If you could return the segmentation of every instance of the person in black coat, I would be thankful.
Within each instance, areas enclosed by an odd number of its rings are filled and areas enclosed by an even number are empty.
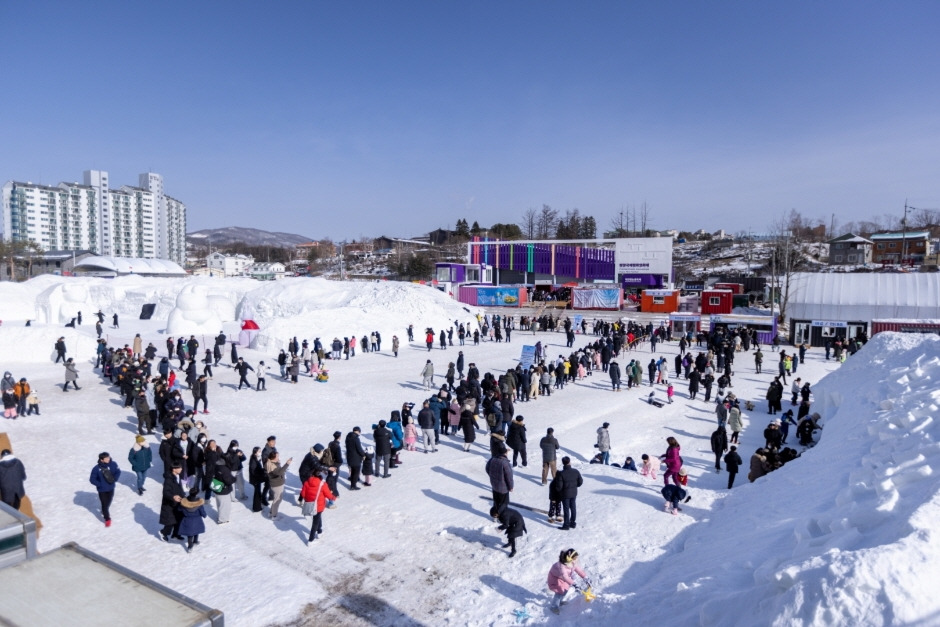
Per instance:
[[[181,479],[182,465],[177,462],[165,473],[162,500],[159,521],[162,526],[161,536],[164,541],[169,541],[171,534],[174,539],[183,539],[178,533],[179,522],[182,516],[177,506],[186,493]]]
[[[715,464],[716,472],[720,472],[720,463],[723,453],[728,450],[728,440],[726,431],[724,426],[721,424],[711,436],[711,449],[715,456]]]
[[[510,423],[506,440],[506,444],[513,449],[513,454],[512,465],[517,467],[517,460],[521,454],[522,466],[527,466],[526,435],[526,428],[524,424],[524,417],[520,414]]]
[[[459,425],[463,432],[464,438],[464,442],[463,447],[465,451],[469,451],[472,444],[475,440],[475,430],[473,413],[468,409],[464,409],[460,415]]]
[[[566,530],[572,528],[576,528],[576,500],[578,489],[582,484],[583,480],[578,470],[571,467],[571,459],[566,455],[562,460],[563,468],[552,482],[559,481],[558,490],[561,496],[561,500],[563,512],[563,526],[559,529]]]
[[[732,488],[735,478],[739,468],[743,463],[743,460],[737,452],[737,446],[731,445],[729,452],[725,455],[724,459],[729,476],[728,483],[728,489]]]
[[[264,494],[263,485],[266,480],[266,475],[261,458],[261,447],[254,447],[249,462],[249,482],[253,488],[253,496],[252,511],[257,513],[263,511],[263,507],[269,506]]]
[[[214,477],[216,465],[218,460],[222,459],[224,452],[217,445],[216,440],[209,440],[206,447],[203,458],[205,470],[203,486],[205,493],[205,499],[208,500],[212,497],[212,492],[210,487],[211,481]]]
[[[345,440],[346,456],[349,472],[350,490],[356,490],[361,489],[357,486],[365,453],[360,440],[361,429],[357,426],[347,435]]]
[[[241,390],[243,383],[247,388],[251,389],[251,385],[247,379],[247,372],[255,369],[242,359],[244,358],[238,358],[234,368],[240,377],[237,390]],[[233,351],[234,349],[234,343],[233,345]]]
[[[505,530],[507,537],[507,543],[503,545],[503,548],[510,548],[510,552],[507,557],[513,558],[516,553],[516,549],[515,540],[527,532],[524,520],[520,513],[513,509],[507,507],[503,510],[498,519],[501,524],[497,529]]]
[[[373,433],[373,439],[375,443],[375,466],[376,474],[379,474],[380,467],[385,471],[380,475],[384,478],[390,477],[389,466],[391,455],[391,432],[388,428],[385,420],[380,420]]]
[[[17,510],[20,508],[21,499],[25,496],[25,490],[24,483],[27,478],[24,465],[19,459],[15,458],[9,449],[4,449],[0,454],[0,496],[3,502]]]
[[[192,392],[194,401],[193,408],[194,413],[198,413],[198,406],[201,400],[203,404],[203,414],[209,414],[207,407],[208,405],[207,392],[208,384],[206,374],[201,375],[200,374],[192,387]]]

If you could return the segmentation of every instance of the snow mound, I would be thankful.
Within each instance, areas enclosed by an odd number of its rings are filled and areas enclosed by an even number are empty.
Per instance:
[[[819,444],[793,463],[731,493],[706,524],[694,525],[676,539],[654,575],[636,587],[637,577],[628,570],[622,581],[623,589],[634,593],[626,606],[653,624],[658,619],[679,624],[722,625],[753,625],[757,617],[768,617],[773,625],[893,625],[935,620],[940,613],[940,600],[931,594],[932,583],[940,579],[940,544],[932,532],[940,510],[940,477],[933,466],[940,468],[940,422],[934,418],[940,404],[940,337],[881,333],[833,374],[814,385],[816,400],[813,409],[822,415],[825,427]],[[667,603],[658,603],[654,590],[675,590]],[[742,451],[746,472],[750,451]]]

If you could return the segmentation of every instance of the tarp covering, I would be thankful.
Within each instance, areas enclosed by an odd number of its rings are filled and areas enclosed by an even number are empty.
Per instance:
[[[832,320],[867,321],[884,318],[940,318],[940,273],[799,273],[791,279],[787,318],[799,320]]]
[[[139,319],[142,320],[147,320],[151,319],[153,315],[156,308],[156,304],[144,304],[141,308]]]
[[[622,290],[618,287],[613,288],[594,288],[582,289],[576,288],[572,290],[573,298],[572,308],[576,309],[595,309],[618,310],[622,302]]]

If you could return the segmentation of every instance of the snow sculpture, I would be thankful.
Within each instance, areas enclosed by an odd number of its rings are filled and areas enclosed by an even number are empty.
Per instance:
[[[166,333],[172,335],[199,334],[217,334],[222,327],[222,323],[218,314],[211,308],[206,290],[199,286],[190,285],[183,288],[177,296],[176,305],[169,315],[166,329]]]

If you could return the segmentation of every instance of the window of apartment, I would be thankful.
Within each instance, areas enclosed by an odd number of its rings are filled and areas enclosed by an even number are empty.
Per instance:
[[[888,247],[893,249],[894,248],[896,247],[896,243],[894,242],[890,242],[889,244],[888,242]]]
[[[857,261],[858,257],[857,255],[851,254],[852,255],[848,255],[847,259],[849,263],[854,263]]]
[[[712,296],[710,297],[709,298],[709,305],[713,306],[717,306],[720,305],[720,301],[721,301],[720,297]]]
[[[841,255],[835,255],[834,260],[836,263],[840,263],[843,262],[843,256]]]
[[[877,246],[878,250],[884,250],[885,248],[885,244],[883,243],[878,243]]]

